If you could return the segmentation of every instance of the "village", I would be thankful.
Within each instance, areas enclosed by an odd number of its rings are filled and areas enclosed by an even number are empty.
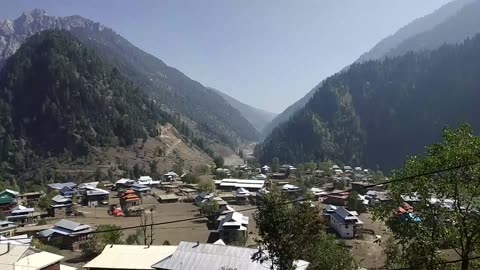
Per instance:
[[[199,246],[194,263],[200,269],[211,269],[203,257],[208,256],[206,249],[221,257],[225,257],[225,249],[244,250],[243,262],[251,270],[260,265],[249,260],[255,251],[257,234],[253,213],[258,206],[262,206],[262,197],[275,189],[287,194],[293,204],[305,204],[320,208],[327,231],[349,248],[362,267],[380,267],[384,263],[381,239],[389,236],[383,224],[373,222],[368,209],[390,201],[388,194],[381,185],[370,185],[379,180],[369,170],[356,167],[332,165],[328,170],[301,169],[301,173],[293,166],[285,164],[274,170],[266,165],[258,169],[246,165],[216,168],[214,174],[201,176],[200,182],[193,184],[185,182],[186,175],[168,172],[158,180],[145,175],[134,180],[125,178],[114,181],[77,183],[71,182],[48,184],[46,192],[21,193],[7,189],[0,193],[0,207],[6,218],[0,222],[1,247],[6,250],[19,249],[17,261],[12,263],[12,257],[0,256],[0,263],[21,264],[22,260],[35,256],[30,265],[37,260],[42,262],[36,269],[45,269],[45,263],[66,269],[82,267],[86,269],[179,269],[176,265],[182,256],[191,256],[190,252],[185,252],[185,247]],[[91,238],[99,225],[114,224],[124,229],[124,235],[134,235],[139,228],[148,228],[151,240],[142,242],[107,246],[99,256],[89,261],[82,261],[82,245]],[[127,268],[128,263],[113,254],[126,254],[143,258]],[[405,206],[399,210],[399,215],[413,215],[413,211],[407,200]],[[39,250],[34,246],[37,241],[44,247],[51,247],[57,254]],[[354,190],[356,197],[353,204],[349,190]],[[231,175],[241,175],[243,179],[234,179]],[[26,253],[34,253],[24,258]],[[209,247],[215,245],[212,252]]]

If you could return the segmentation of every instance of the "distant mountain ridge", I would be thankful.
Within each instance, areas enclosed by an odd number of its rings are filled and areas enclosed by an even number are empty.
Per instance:
[[[432,13],[421,18],[417,19],[400,29],[394,34],[384,39],[378,43],[370,50],[359,57],[355,62],[358,63],[371,60],[375,60],[390,56],[399,56],[411,50],[434,49],[442,45],[444,41],[449,44],[459,42],[472,35],[472,28],[480,31],[480,25],[473,24],[467,31],[461,29],[457,32],[444,32],[440,35],[437,35],[435,42],[425,42],[425,37],[431,36],[428,31],[435,29],[436,26],[439,30],[442,23],[449,24],[447,21],[453,17],[459,19],[465,14],[470,13],[467,17],[476,20],[474,16],[469,15],[479,11],[475,6],[478,5],[479,0],[457,0],[448,3],[438,9]],[[268,136],[274,128],[287,121],[299,110],[305,106],[317,90],[319,89],[323,82],[322,82],[311,90],[303,97],[290,106],[276,117],[263,131],[262,137]],[[450,34],[455,38],[447,38]]]
[[[266,125],[272,121],[277,115],[277,114],[260,109],[254,107],[244,103],[226,94],[219,90],[210,87],[208,88],[215,91],[219,94],[232,106],[238,110],[257,130],[258,132],[262,132]]]
[[[172,113],[179,114],[194,121],[196,130],[208,138],[220,141],[226,144],[233,146],[242,141],[255,141],[259,135],[255,128],[244,118],[238,110],[234,108],[219,95],[215,92],[192,80],[176,69],[168,66],[160,60],[136,47],[112,30],[99,23],[77,16],[60,17],[48,16],[44,10],[35,10],[24,13],[14,21],[0,21],[0,68],[8,57],[12,55],[28,37],[40,31],[52,29],[61,29],[68,30],[83,43],[96,50],[99,56],[112,64],[138,87],[162,105],[164,109]]]

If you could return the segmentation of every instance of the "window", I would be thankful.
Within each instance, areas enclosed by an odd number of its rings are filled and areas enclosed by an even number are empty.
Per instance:
[[[349,225],[345,225],[345,229],[348,229],[349,227]]]

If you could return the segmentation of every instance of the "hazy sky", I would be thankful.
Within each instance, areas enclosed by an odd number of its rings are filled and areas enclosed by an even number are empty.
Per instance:
[[[0,0],[0,19],[14,19],[27,9],[43,8],[52,16],[80,15],[102,23],[112,28],[135,45],[156,56],[204,85],[216,88],[248,104],[274,112],[280,112],[305,94],[323,79],[348,65],[383,38],[391,34],[414,19],[430,13],[450,0],[443,0],[281,0],[230,0],[178,0],[158,1],[92,0]]]

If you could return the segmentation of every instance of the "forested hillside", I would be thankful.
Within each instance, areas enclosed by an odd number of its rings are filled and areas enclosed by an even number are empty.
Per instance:
[[[192,120],[192,128],[203,134],[205,138],[212,139],[234,147],[239,141],[252,141],[258,139],[258,133],[252,125],[234,108],[229,104],[218,94],[186,76],[178,70],[167,65],[162,61],[136,47],[127,40],[110,29],[98,23],[79,16],[60,17],[48,16],[42,9],[24,13],[14,21],[0,21],[0,67],[5,60],[14,53],[26,38],[41,31],[51,29],[64,29],[69,31],[84,44],[93,49],[102,60],[111,64],[121,73],[134,83],[135,87],[148,94],[160,104],[164,110],[174,112]]]
[[[356,62],[359,63],[370,60],[376,60],[381,59],[387,56],[399,56],[409,51],[414,51],[437,48],[445,43],[454,44],[462,41],[468,37],[480,31],[479,15],[480,11],[480,1],[476,0],[455,0],[444,5],[434,12],[421,18],[416,19],[407,25],[401,28],[395,33],[382,40],[370,50],[359,57]],[[304,107],[312,96],[321,86],[322,82],[315,87],[299,100],[290,106],[280,114],[264,129],[263,136],[267,136],[274,128],[288,120],[299,110]]]
[[[303,109],[293,116],[291,120],[276,128],[264,142],[256,148],[256,154],[262,162],[270,162],[273,157],[279,157],[282,161],[294,163],[315,160],[331,159],[354,164],[360,163],[372,167],[391,168],[400,165],[407,155],[414,155],[422,151],[424,146],[438,141],[442,128],[447,125],[454,126],[464,122],[471,123],[475,130],[480,130],[480,107],[477,102],[480,97],[480,37],[476,36],[461,44],[445,46],[430,52],[407,53],[406,55],[381,61],[370,61],[360,64],[354,64],[345,72],[328,78]]]
[[[149,98],[129,81],[115,68],[103,62],[93,50],[83,45],[68,32],[62,31],[47,31],[30,37],[7,62],[0,74],[0,179],[5,180],[17,179],[24,187],[26,182],[40,184],[44,181],[51,181],[54,174],[58,174],[58,165],[42,166],[43,162],[52,157],[60,157],[68,163],[75,163],[77,159],[88,155],[94,147],[120,147],[117,152],[141,139],[145,142],[150,138],[160,134],[160,124],[173,123],[181,123],[169,114],[162,111],[155,101]],[[51,172],[47,178],[39,174],[46,167]],[[87,169],[86,163],[82,161],[82,168]],[[128,167],[124,165],[123,171],[128,171]]]

